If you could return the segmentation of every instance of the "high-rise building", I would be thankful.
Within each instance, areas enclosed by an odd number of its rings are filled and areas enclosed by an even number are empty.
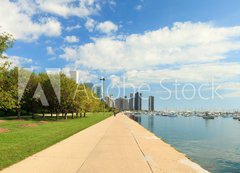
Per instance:
[[[129,110],[129,101],[126,95],[123,100],[123,110]]]
[[[142,110],[142,94],[138,92],[135,93],[134,104],[134,110],[138,111]]]
[[[70,73],[70,78],[73,79],[77,84],[78,82],[78,72],[76,71],[72,71],[68,72]]]
[[[102,95],[102,91],[101,86],[97,86],[96,89],[96,94],[99,99],[101,99]]]
[[[111,108],[114,107],[114,102],[112,98],[112,96],[106,96],[105,98],[105,102],[108,106],[109,107]]]
[[[148,105],[148,110],[150,111],[154,111],[154,96],[149,96]]]
[[[119,109],[121,111],[129,110],[129,105],[128,100],[125,96],[125,98],[119,98],[115,100],[115,108]]]
[[[130,111],[134,110],[134,98],[133,93],[130,94],[129,103],[129,109]]]

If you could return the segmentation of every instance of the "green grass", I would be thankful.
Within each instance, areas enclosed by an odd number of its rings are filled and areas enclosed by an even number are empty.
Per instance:
[[[101,121],[105,119],[111,115],[111,113],[88,113],[87,117],[83,118],[63,120],[54,121],[49,118],[46,118],[47,122],[46,124],[40,122],[40,118],[35,119],[35,120],[28,118],[21,120],[2,118],[1,119],[6,121],[0,124],[0,128],[6,128],[11,131],[4,133],[0,133],[0,170],[19,161],[56,143],[84,129]],[[37,127],[23,127],[22,124],[37,124]]]

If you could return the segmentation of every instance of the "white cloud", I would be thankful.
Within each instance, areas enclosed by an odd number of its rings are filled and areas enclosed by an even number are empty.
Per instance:
[[[151,70],[133,70],[126,72],[126,78],[128,82],[133,83],[154,83],[159,85],[160,81],[165,82],[173,82],[177,81],[183,83],[187,82],[196,83],[209,83],[214,82],[218,84],[219,82],[222,83],[222,82],[234,80],[240,77],[240,63],[207,63],[205,64],[200,64],[184,65],[179,67]],[[231,88],[229,83],[225,83],[227,84],[221,85],[221,89],[229,89]]]
[[[67,61],[73,61],[76,59],[74,58],[78,56],[76,51],[75,47],[65,47],[64,49],[63,47],[64,53],[65,54],[60,55],[60,58],[62,58],[66,60]]]
[[[134,34],[123,37],[114,37],[96,38],[93,43],[89,43],[78,47],[71,48],[65,47],[63,56],[61,57],[71,61],[77,66],[81,65],[91,69],[100,70],[111,71],[140,70],[157,69],[161,66],[178,64],[179,65],[188,64],[218,62],[228,58],[227,54],[233,51],[240,51],[240,26],[230,27],[218,27],[208,23],[196,23],[186,22],[184,23],[175,23],[172,28],[165,27],[158,30],[145,32],[144,34]],[[71,49],[71,53],[69,55],[69,49]]]
[[[97,23],[94,19],[88,18],[85,24],[86,29],[90,32],[94,32],[93,31]]]
[[[71,43],[75,43],[79,42],[79,38],[75,36],[66,36],[64,40],[66,42]]]
[[[226,98],[240,98],[240,91],[235,91],[237,92],[232,92],[224,94],[223,97]]]
[[[13,63],[11,65],[11,66],[15,66],[22,67],[25,65],[28,65],[32,63],[32,59],[22,57],[16,56],[10,56],[9,58],[9,62]]]
[[[110,21],[107,21],[100,23],[96,26],[96,30],[97,30],[103,33],[110,34],[110,33],[118,31],[118,26],[112,22]]]
[[[232,90],[239,90],[240,93],[240,83],[238,82],[231,82],[229,83],[225,83],[221,84],[221,88],[220,86],[221,89]]]
[[[82,17],[80,18],[86,17],[91,15],[96,14],[101,10],[101,1],[95,0],[80,0],[76,3],[76,0],[37,0],[37,3],[40,9],[43,11],[57,15],[67,18],[68,17],[73,16]],[[74,4],[75,2],[75,5],[72,4]]]
[[[56,57],[52,57],[47,59],[49,60],[47,61],[53,61],[57,59]]]
[[[54,49],[50,46],[49,46],[45,49],[47,50],[47,54],[50,55],[54,55],[55,53]]]
[[[138,5],[134,8],[139,11],[142,9],[142,5]]]
[[[5,54],[3,55],[8,57],[7,61],[10,63],[11,63],[10,68],[17,67],[25,67],[23,66],[28,65],[32,64],[32,59],[28,58],[26,58],[18,56],[12,56]],[[1,59],[0,62],[0,64],[5,62],[5,60]]]
[[[82,27],[80,25],[76,25],[74,26],[70,26],[66,27],[66,31],[70,32],[71,31],[75,30],[76,29],[80,29]]]
[[[71,66],[67,66],[61,71],[64,71],[62,72],[68,76],[70,76],[70,71],[76,71],[77,73],[77,78],[79,79],[77,79],[79,83],[82,83],[95,82],[99,79],[98,78],[96,74],[89,72],[91,71],[81,69],[81,70]]]
[[[28,7],[28,2],[27,0],[14,2],[6,0],[1,0],[0,15],[1,21],[0,26],[1,24],[0,32],[7,32],[11,34],[17,39],[25,40],[26,41],[30,41],[34,40],[38,38],[42,35],[49,36],[59,36],[61,33],[61,24],[56,19],[52,18],[41,18],[38,22],[32,20],[32,16],[34,13],[33,8],[34,10],[34,4],[32,8],[30,2]]]
[[[238,97],[239,99],[240,95],[240,83],[238,82],[225,82],[227,83],[223,83],[220,85],[220,89],[226,91],[224,95],[223,93],[223,97],[226,98],[236,98]],[[239,80],[239,77],[238,78]]]
[[[90,73],[90,71],[84,70],[78,70],[79,81],[82,82],[86,83],[89,82],[94,82],[98,79],[97,75]]]
[[[9,0],[2,0],[0,7],[0,15],[1,21],[0,26],[0,32],[7,32],[14,35],[16,39],[27,41],[32,41],[37,39],[41,36],[50,36],[48,37],[56,36],[60,36],[62,28],[61,27],[61,23],[55,18],[48,16],[52,14],[67,18],[72,16],[76,16],[87,20],[85,25],[88,30],[92,32],[97,24],[94,20],[89,18],[91,16],[97,14],[101,10],[101,6],[107,4],[111,6],[115,4],[115,0],[102,0],[104,1],[96,0],[39,0],[17,0],[13,1]],[[75,29],[78,29],[82,26],[78,25],[66,27],[66,31],[71,31]],[[48,17],[41,17],[46,16]]]

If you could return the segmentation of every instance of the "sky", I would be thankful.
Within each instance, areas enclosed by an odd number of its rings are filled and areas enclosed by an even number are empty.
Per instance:
[[[13,35],[16,40],[14,47],[8,50],[5,54],[9,56],[12,63],[20,67],[33,68],[37,72],[42,72],[49,68],[60,68],[66,72],[77,69],[79,73],[79,81],[97,83],[103,75],[106,79],[106,93],[115,97],[122,97],[136,91],[143,92],[143,108],[147,110],[147,99],[149,95],[155,96],[155,109],[160,110],[231,110],[239,110],[240,90],[240,4],[239,0],[154,0],[0,0],[0,32],[7,32]]]

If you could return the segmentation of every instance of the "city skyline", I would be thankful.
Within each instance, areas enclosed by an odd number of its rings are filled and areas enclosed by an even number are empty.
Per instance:
[[[222,0],[205,0],[197,2],[188,0],[184,3],[177,0],[170,1],[164,0],[138,0],[129,2],[110,0],[99,1],[95,0],[89,1],[81,0],[81,5],[72,0],[68,1],[37,1],[33,0],[25,1],[15,0],[17,1],[2,0],[0,11],[1,20],[0,25],[0,32],[6,32],[12,34],[16,40],[14,46],[5,53],[10,59],[12,66],[31,67],[36,73],[43,72],[50,68],[59,68],[66,73],[72,70],[79,70],[78,81],[98,83],[101,76],[106,76],[106,86],[115,86],[111,92],[116,98],[118,94],[118,89],[125,88],[127,92],[119,94],[123,96],[133,92],[132,87],[136,89],[146,84],[152,88],[149,92],[142,92],[143,96],[154,95],[156,102],[155,109],[177,109],[234,110],[239,109],[240,89],[239,79],[240,75],[240,63],[239,59],[240,53],[240,16],[238,8],[240,2],[236,0],[230,2]],[[220,98],[217,93],[213,99],[204,100],[199,94],[194,94],[201,87],[201,96],[211,97],[214,87],[223,98]],[[146,109],[149,104],[144,99],[142,107]],[[4,17],[8,12],[12,19]],[[191,100],[185,99],[184,96],[191,97]],[[160,98],[165,98],[170,95],[169,99],[165,100]],[[176,91],[174,83],[178,83]],[[214,81],[215,87],[211,86]],[[162,87],[158,84],[162,82]]]

